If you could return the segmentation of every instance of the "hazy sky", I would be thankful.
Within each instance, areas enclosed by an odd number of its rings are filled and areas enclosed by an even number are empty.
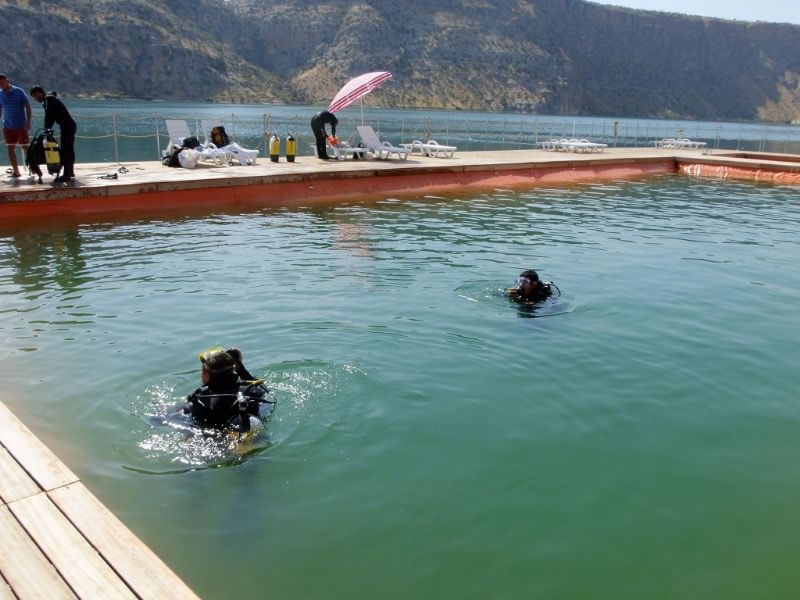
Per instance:
[[[640,9],[654,10],[750,21],[757,21],[784,22],[800,24],[800,0],[646,0],[590,0],[602,4],[608,4]]]

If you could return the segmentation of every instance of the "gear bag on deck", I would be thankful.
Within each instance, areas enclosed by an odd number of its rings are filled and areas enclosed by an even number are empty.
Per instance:
[[[61,168],[60,148],[53,134],[52,130],[46,129],[38,130],[29,143],[26,159],[26,164],[31,174],[36,175],[41,179],[42,173],[38,165],[46,164],[48,173],[52,175],[57,175]]]

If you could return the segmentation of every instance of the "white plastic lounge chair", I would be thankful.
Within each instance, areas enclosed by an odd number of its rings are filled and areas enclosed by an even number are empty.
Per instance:
[[[558,151],[569,151],[570,140],[565,138],[557,139],[550,140],[553,144],[554,149]]]
[[[204,141],[204,146],[213,146],[222,151],[230,153],[233,159],[238,161],[241,166],[255,165],[258,157],[258,150],[254,150],[243,148],[235,142],[233,142],[225,146],[218,147],[213,144],[211,138],[211,132],[213,128],[223,125],[218,119],[202,119],[201,124],[205,138]]]
[[[562,139],[557,142],[561,150],[573,152],[590,152],[601,151],[608,145],[602,144],[598,144],[590,142],[586,139],[570,138],[572,139]]]
[[[337,160],[345,160],[349,154],[354,159],[357,153],[364,159],[367,151],[367,148],[341,143],[335,147],[328,142],[327,147],[334,155]]]
[[[409,150],[410,154],[414,154],[416,151],[427,156],[452,158],[458,147],[452,146],[440,145],[436,140],[430,140],[427,142],[423,142],[418,140],[414,140],[409,144],[401,144],[402,147]]]
[[[686,138],[676,139],[677,147],[681,148],[694,149],[701,149],[707,145],[706,142],[701,142],[693,141]]]
[[[341,142],[339,145],[335,146],[326,141],[327,154],[331,157],[331,153],[336,160],[345,160],[349,155],[354,158],[356,154],[365,155],[367,151],[366,147],[351,146],[347,143]],[[309,144],[312,150],[312,153],[316,158],[317,154],[316,143],[313,142]]]
[[[182,147],[184,139],[190,137],[191,133],[185,120],[165,120],[168,133],[170,139],[166,151],[170,154],[175,147]],[[200,160],[206,161],[210,161],[218,165],[227,166],[231,158],[231,153],[218,149],[212,143],[211,145],[201,146],[195,149],[200,154]]]
[[[656,140],[652,143],[658,148],[687,149],[703,149],[707,144],[706,142],[698,142],[685,138],[665,138],[661,140]]]
[[[657,148],[680,148],[679,144],[677,140],[673,138],[665,138],[655,141],[654,143]]]
[[[574,152],[602,152],[607,146],[607,144],[597,143],[591,142],[586,139],[576,139],[574,138],[567,141],[565,145],[567,150]]]
[[[372,127],[367,125],[356,126],[359,134],[367,149],[379,159],[388,159],[392,154],[396,154],[399,159],[407,159],[410,152],[407,148],[393,146],[388,142],[381,142]]]

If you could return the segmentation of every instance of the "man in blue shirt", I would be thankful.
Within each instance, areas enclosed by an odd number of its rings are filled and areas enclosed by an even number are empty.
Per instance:
[[[32,112],[30,104],[26,95],[22,89],[12,85],[5,74],[0,74],[0,114],[3,118],[3,130],[4,140],[7,145],[9,161],[12,168],[12,177],[20,177],[16,154],[16,145],[22,146],[23,154],[26,154],[29,141],[28,136],[32,120]]]

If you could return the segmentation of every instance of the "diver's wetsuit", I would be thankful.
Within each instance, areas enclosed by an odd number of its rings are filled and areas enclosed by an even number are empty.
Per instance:
[[[65,178],[74,177],[74,168],[75,158],[74,145],[77,128],[76,124],[65,106],[54,92],[46,93],[43,103],[45,113],[44,116],[44,125],[45,129],[51,129],[56,122],[60,128],[60,152],[61,162],[64,168],[62,176]]]
[[[550,284],[545,284],[540,282],[530,294],[524,296],[520,295],[511,298],[519,302],[533,303],[537,303],[545,300],[552,295],[552,289]]]
[[[335,136],[338,120],[333,114],[326,110],[314,115],[311,120],[311,127],[316,140],[316,148],[318,157],[323,159],[328,158],[326,147],[326,138],[325,125],[328,124],[331,126],[331,135]]]
[[[549,284],[540,283],[537,287],[536,292],[532,301],[537,302],[545,300],[552,295],[552,290]]]
[[[183,412],[192,416],[193,420],[203,426],[222,428],[227,428],[236,431],[247,432],[250,427],[249,416],[259,417],[259,407],[262,403],[269,402],[266,398],[269,391],[263,384],[239,380],[236,384],[219,388],[215,388],[205,385],[194,391],[188,398]],[[243,402],[238,401],[240,391],[243,398]]]

